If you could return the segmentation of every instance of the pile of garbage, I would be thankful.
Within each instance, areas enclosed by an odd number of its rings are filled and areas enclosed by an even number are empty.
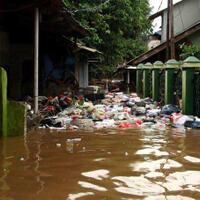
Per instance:
[[[39,107],[41,119],[39,123],[39,128],[81,130],[91,130],[109,128],[132,128],[149,127],[161,130],[165,130],[166,126],[192,128],[200,128],[200,118],[183,115],[178,107],[174,105],[166,105],[161,107],[158,102],[154,102],[149,98],[142,99],[135,93],[128,95],[121,92],[117,92],[115,93],[107,93],[102,100],[93,102],[88,100],[82,96],[76,97],[72,97],[65,95],[53,98],[41,97],[39,99]],[[33,117],[33,113],[31,109],[31,105],[28,104],[27,108],[28,110],[29,122]]]

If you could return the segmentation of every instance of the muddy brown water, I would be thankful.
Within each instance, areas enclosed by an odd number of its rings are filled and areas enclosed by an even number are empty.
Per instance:
[[[5,139],[0,139],[0,200],[74,200],[78,199],[83,200],[119,200],[138,200],[142,199],[147,200],[187,200],[200,199],[200,130],[189,130],[185,132],[183,129],[170,129],[163,131],[147,129],[128,130],[107,130],[92,132],[69,132],[40,130],[32,132],[23,137],[16,137]]]

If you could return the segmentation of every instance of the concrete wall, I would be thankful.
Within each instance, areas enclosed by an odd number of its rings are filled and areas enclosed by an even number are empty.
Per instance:
[[[27,130],[26,123],[26,109],[25,104],[21,102],[9,101],[8,104],[8,121],[7,119],[8,127],[8,136],[18,136],[23,135],[25,134]]]
[[[26,108],[24,103],[17,102],[11,101],[7,101],[7,75],[6,70],[0,67],[0,137],[3,136],[7,137],[8,136],[12,136],[23,135],[26,131]]]
[[[176,35],[186,30],[199,21],[200,21],[200,0],[185,0],[179,3],[174,6],[174,31],[175,35]],[[167,10],[165,10],[163,16],[162,33],[162,37],[161,42],[165,42],[166,40],[167,22]]]
[[[160,45],[160,40],[152,40],[148,42],[148,50],[150,50]]]

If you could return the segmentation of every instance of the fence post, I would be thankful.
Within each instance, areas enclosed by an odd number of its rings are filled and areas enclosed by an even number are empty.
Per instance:
[[[143,95],[144,99],[146,97],[150,97],[151,95],[151,83],[150,85],[151,81],[151,77],[150,75],[152,67],[152,64],[148,62],[148,63],[145,64],[143,68]]]
[[[179,68],[179,62],[173,59],[166,61],[165,70],[165,99],[164,97],[165,101],[165,104],[174,104],[175,100],[174,99],[174,75],[175,69]]]
[[[139,64],[137,67],[136,76],[136,91],[138,95],[139,96],[143,96],[143,73],[142,68],[143,70],[143,64]]]
[[[5,70],[6,69],[4,69],[0,67],[0,136],[6,136],[7,134],[7,74]]]
[[[152,97],[154,101],[159,101],[160,99],[160,75],[159,73],[162,68],[163,68],[163,63],[161,61],[157,61],[153,64],[152,75]]]
[[[182,110],[183,114],[189,115],[193,115],[194,113],[194,75],[195,68],[200,68],[200,60],[193,56],[191,56],[184,60],[182,67]]]

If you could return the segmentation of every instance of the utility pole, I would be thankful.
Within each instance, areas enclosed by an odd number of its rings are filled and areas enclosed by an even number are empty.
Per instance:
[[[170,20],[170,36],[171,34],[170,43],[170,57],[171,59],[175,59],[175,49],[174,34],[174,19],[173,15],[174,17],[173,10],[174,12],[173,0],[170,0],[170,18],[169,16]]]
[[[35,8],[34,17],[34,113],[37,114],[38,112],[38,85],[39,79],[38,81],[39,65],[39,8]]]
[[[175,59],[175,49],[174,32],[174,26],[173,9],[173,0],[168,0],[168,4],[167,21],[167,60],[170,59]]]
[[[170,54],[169,56],[170,52],[169,53],[170,46],[170,40],[169,42],[170,38],[169,32],[170,34],[169,27],[169,23],[170,19],[169,21],[170,11],[170,0],[168,0],[167,15],[167,24],[166,37],[166,41],[167,45],[166,50],[166,60],[169,60]]]

